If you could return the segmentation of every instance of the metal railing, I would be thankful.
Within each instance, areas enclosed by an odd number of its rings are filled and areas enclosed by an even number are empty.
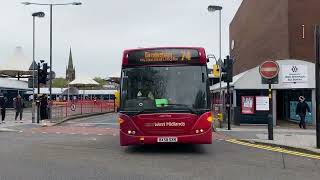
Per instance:
[[[59,102],[53,102],[52,106],[51,107],[51,117],[50,121],[53,122],[57,122],[61,121],[66,118],[69,117],[88,114],[102,113],[113,112],[115,111],[115,104],[113,100],[77,100],[79,101]]]

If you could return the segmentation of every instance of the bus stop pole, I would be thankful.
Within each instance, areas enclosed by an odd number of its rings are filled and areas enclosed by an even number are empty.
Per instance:
[[[320,109],[319,105],[320,101],[320,81],[319,83],[320,77],[319,71],[320,61],[320,25],[316,25],[315,30],[315,40],[316,56],[315,71],[316,89],[316,127],[316,136],[317,148],[320,149]]]

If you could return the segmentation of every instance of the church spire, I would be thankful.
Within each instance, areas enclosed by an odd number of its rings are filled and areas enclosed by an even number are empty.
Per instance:
[[[74,67],[73,68],[73,64],[72,51],[70,46],[69,60],[68,63],[68,69],[73,69]]]
[[[66,79],[69,81],[73,81],[75,78],[75,69],[73,65],[73,61],[71,48],[70,46],[69,58],[68,65],[66,69]]]

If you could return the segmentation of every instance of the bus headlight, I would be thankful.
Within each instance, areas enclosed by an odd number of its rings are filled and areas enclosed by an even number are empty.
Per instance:
[[[133,130],[129,130],[126,132],[130,135],[133,135],[137,133]]]

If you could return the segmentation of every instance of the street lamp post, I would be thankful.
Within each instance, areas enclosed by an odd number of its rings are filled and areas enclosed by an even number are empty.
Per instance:
[[[22,2],[22,4],[27,5],[36,5],[49,6],[50,8],[50,66],[49,83],[49,92],[50,100],[52,100],[52,74],[53,76],[52,69],[52,12],[53,6],[57,6],[72,5],[82,5],[82,3],[81,2],[63,3],[58,3],[54,4],[50,3],[46,4],[47,3],[38,3],[26,2]]]
[[[220,94],[219,103],[221,104],[222,102],[222,79],[221,68],[222,64],[221,53],[221,14],[222,8],[221,6],[209,5],[207,9],[208,9],[209,12],[212,12],[219,11],[219,56],[218,63],[217,63],[220,67],[219,84],[220,82]],[[220,107],[222,109],[221,105]]]
[[[33,93],[32,110],[32,123],[35,123],[35,100],[34,102],[35,96],[35,86],[34,88],[35,80],[35,71],[36,67],[35,58],[35,21],[36,17],[42,18],[46,15],[45,14],[44,12],[36,12],[32,14],[33,20],[33,63],[32,61],[33,71],[32,79],[33,87],[32,85],[33,89]]]

